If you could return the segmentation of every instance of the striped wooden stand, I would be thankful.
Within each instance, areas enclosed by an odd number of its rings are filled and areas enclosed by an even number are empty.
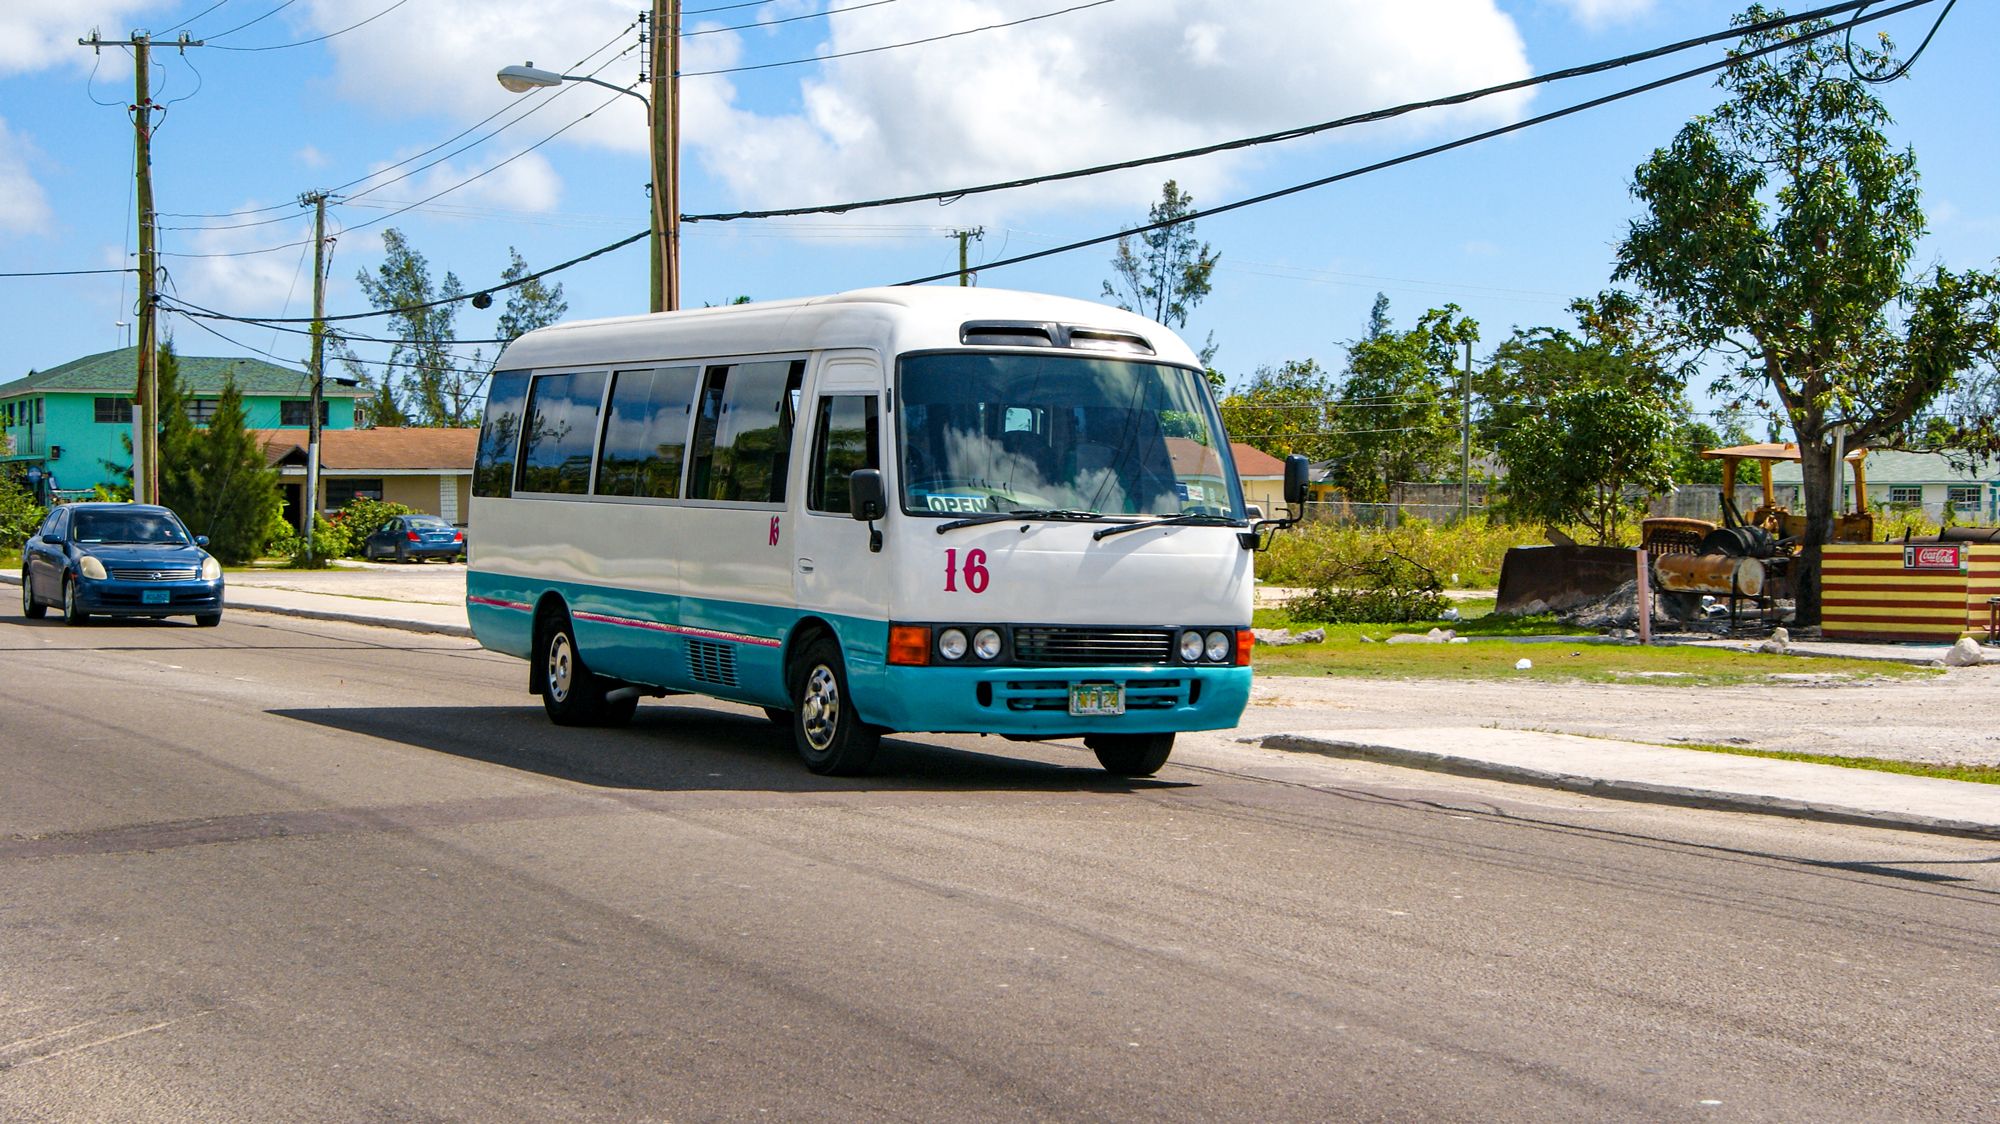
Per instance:
[[[2000,546],[1964,543],[1955,544],[1967,560],[1962,570],[1929,570],[1905,568],[1905,545],[1898,543],[1830,544],[1822,548],[1822,635],[1829,639],[1934,642],[1951,642],[1970,632],[1986,636],[1994,616],[1988,600],[2000,595]]]

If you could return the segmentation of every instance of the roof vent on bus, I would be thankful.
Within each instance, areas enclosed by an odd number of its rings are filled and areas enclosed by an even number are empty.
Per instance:
[[[1154,355],[1154,350],[1145,338],[1131,333],[1095,328],[1073,327],[1068,330],[1068,346],[1077,349],[1135,354]]]
[[[961,328],[961,342],[966,345],[1048,347],[1060,346],[1060,329],[1057,325],[1041,322],[995,321],[981,322],[965,322]]]

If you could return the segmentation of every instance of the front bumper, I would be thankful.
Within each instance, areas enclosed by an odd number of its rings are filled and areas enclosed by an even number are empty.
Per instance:
[[[962,732],[1054,738],[1106,733],[1164,733],[1231,728],[1237,725],[1250,698],[1251,667],[1004,667],[885,666],[867,680],[852,682],[856,708],[866,721],[894,730],[913,732]],[[1083,683],[1123,683],[1126,711],[1119,715],[1072,716],[1068,711],[1070,686]]]
[[[75,587],[79,610],[90,614],[110,616],[155,617],[221,612],[224,600],[224,579],[206,581],[142,582],[77,578]]]

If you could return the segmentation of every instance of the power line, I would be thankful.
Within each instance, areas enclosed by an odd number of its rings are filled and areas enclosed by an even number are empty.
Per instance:
[[[227,51],[250,52],[260,52],[286,49],[318,43],[360,28],[403,6],[410,0],[396,0],[392,4],[370,16],[351,25],[313,38],[287,43],[254,47],[238,47],[216,44],[218,49]]]
[[[682,223],[733,221],[837,213],[918,202],[947,202],[962,197],[1099,175],[1300,138],[1364,124],[1375,123],[1426,110],[1464,104],[1499,94],[1617,69],[1699,47],[1805,21],[1868,7],[1879,0],[1847,0],[1796,16],[1774,18],[1752,25],[1719,31],[1638,52],[1461,93],[1351,115],[1324,122],[1147,157],[975,186],[842,203],[755,211],[682,215]]]
[[[1472,135],[1307,182],[1111,234],[1092,237],[1048,249],[986,263],[984,271],[1074,251],[1279,199],[1450,151],[1603,106],[1713,72],[1860,24],[1880,19],[1935,2],[1931,0],[1910,0],[1875,15],[1858,14],[1848,23],[1805,32],[1791,38],[1643,84]],[[956,269],[898,283],[906,286],[956,278]],[[1794,17],[1784,22],[1795,23],[1808,17]]]
[[[72,276],[103,274],[131,274],[139,272],[136,268],[121,268],[12,272],[0,272],[0,277],[9,278]]]
[[[775,62],[704,71],[680,72],[682,78],[740,73],[793,66],[870,54],[912,46],[922,45],[974,34],[1016,26],[1108,4],[1115,0],[1090,0],[1090,2],[1030,17],[903,42],[856,50]]]
[[[1913,53],[1899,65],[1885,73],[1863,73],[1854,64],[1852,39],[1850,26],[1843,48],[1844,57],[1850,71],[1856,78],[1869,83],[1887,83],[1902,77],[1924,52],[1955,5],[1956,0],[1948,0],[1933,25]]]
[[[846,12],[885,5],[897,0],[868,0],[868,2],[851,5],[843,8],[833,8],[801,15],[729,26],[681,32],[679,37],[683,40],[704,35],[774,26],[810,19],[820,18]],[[682,12],[683,18],[692,13]]]
[[[296,3],[298,0],[284,0],[280,4],[257,17],[235,27],[204,37],[209,41],[241,31],[275,15]]]

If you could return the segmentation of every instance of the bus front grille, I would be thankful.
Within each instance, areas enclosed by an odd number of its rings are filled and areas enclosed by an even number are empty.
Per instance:
[[[1146,629],[1117,629],[1058,627],[1021,627],[1014,630],[1014,655],[1021,663],[1061,664],[1163,664],[1170,661],[1172,652],[1172,634],[1169,630]]]

